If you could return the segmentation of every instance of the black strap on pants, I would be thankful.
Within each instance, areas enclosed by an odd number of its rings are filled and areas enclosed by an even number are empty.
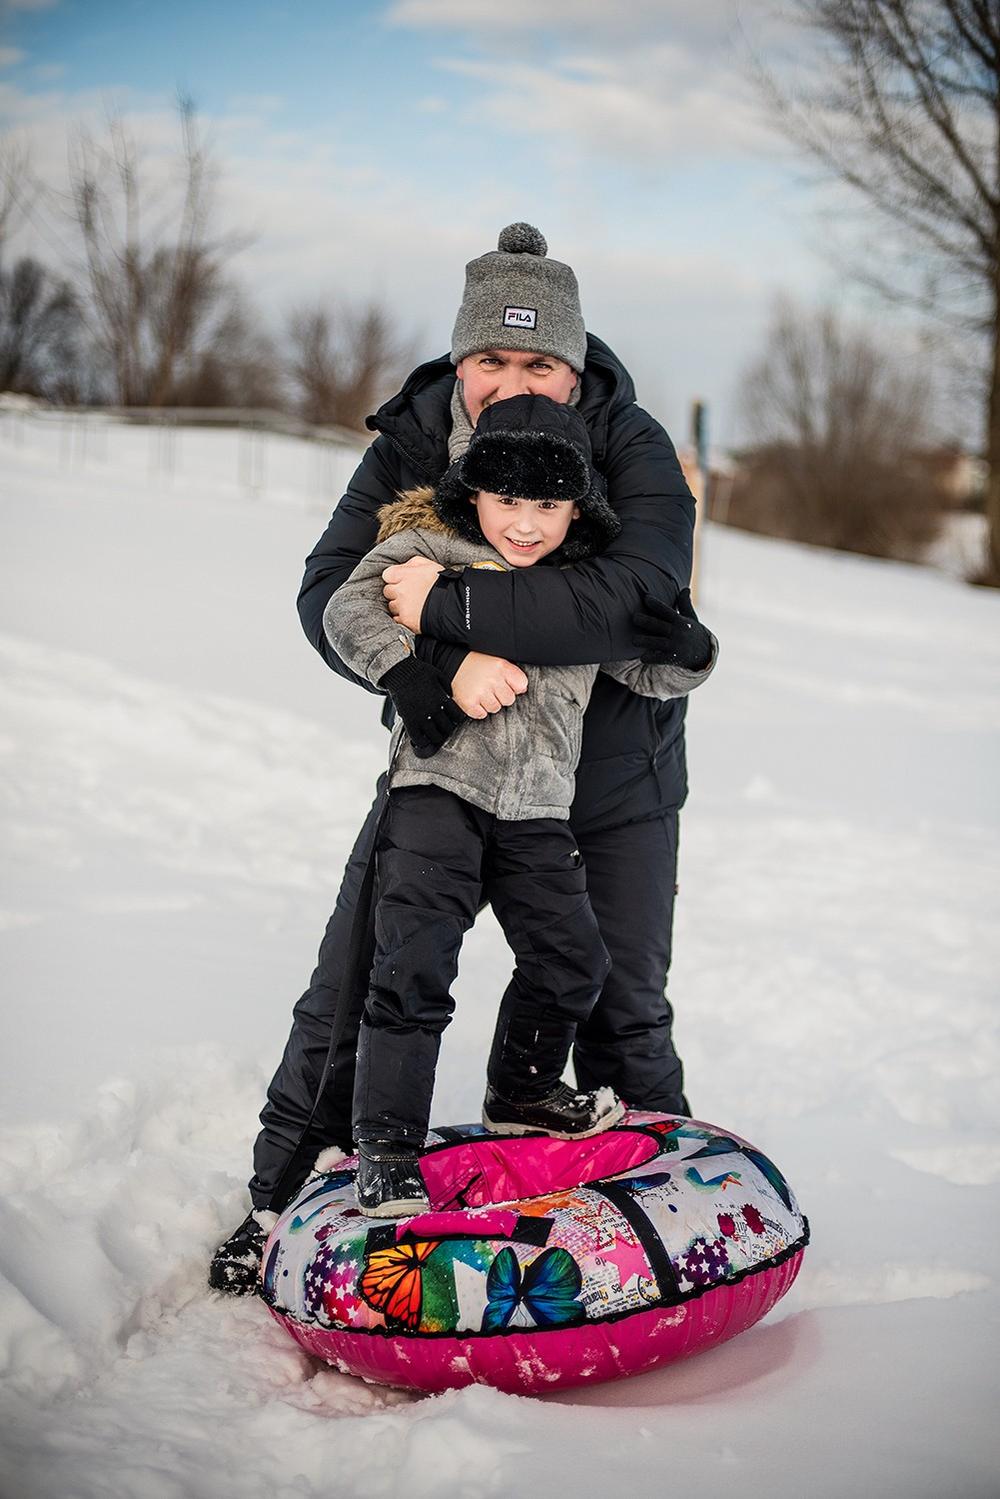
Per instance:
[[[352,999],[362,985],[366,992],[374,954],[374,932],[377,841],[388,803],[388,773],[380,796],[372,844],[359,891],[334,1012],[326,1058],[309,1115],[303,1126],[296,1146],[292,1152],[268,1202],[268,1209],[280,1212],[298,1185],[296,1178],[301,1169],[300,1153],[319,1107],[352,1006]]]

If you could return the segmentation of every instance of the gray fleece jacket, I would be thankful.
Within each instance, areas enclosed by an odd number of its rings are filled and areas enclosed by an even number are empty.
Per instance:
[[[506,821],[546,818],[568,819],[582,739],[583,717],[597,673],[602,670],[640,695],[661,699],[684,696],[702,683],[713,670],[719,649],[713,636],[711,664],[698,673],[667,665],[645,665],[637,660],[588,665],[524,666],[529,688],[511,706],[482,720],[468,719],[430,759],[417,758],[400,723],[396,724],[391,747],[390,788],[435,784]],[[455,570],[467,567],[508,570],[508,564],[485,540],[475,544],[446,529],[432,507],[432,489],[413,490],[379,511],[379,540],[327,603],[323,620],[327,639],[348,667],[377,685],[383,675],[412,652],[413,636],[387,612],[381,575],[385,568],[420,554]]]

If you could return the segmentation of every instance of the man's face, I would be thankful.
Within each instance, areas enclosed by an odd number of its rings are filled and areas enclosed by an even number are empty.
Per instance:
[[[480,492],[470,500],[476,507],[480,526],[485,538],[512,567],[526,567],[532,565],[558,548],[564,541],[572,521],[580,516],[579,508],[569,500],[531,500],[502,496],[487,492]]]
[[[568,363],[553,356],[529,352],[492,349],[465,356],[457,365],[456,372],[463,383],[465,403],[474,426],[485,406],[522,394],[544,395],[562,405],[568,401],[579,377]]]

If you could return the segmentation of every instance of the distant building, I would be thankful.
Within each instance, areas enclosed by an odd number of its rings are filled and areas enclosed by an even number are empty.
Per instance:
[[[938,447],[915,451],[913,455],[915,461],[934,481],[941,494],[945,507],[951,509],[980,509],[984,500],[987,477],[987,465],[985,460],[966,453],[957,445],[943,445]]]

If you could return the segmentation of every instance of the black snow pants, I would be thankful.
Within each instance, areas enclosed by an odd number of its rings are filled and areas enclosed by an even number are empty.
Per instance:
[[[485,899],[491,906],[515,957],[515,970],[500,1005],[500,1016],[486,1074],[500,1096],[519,1101],[545,1097],[560,1080],[579,1024],[589,1017],[607,977],[611,962],[588,899],[584,864],[568,821],[549,818],[505,822],[437,785],[393,790],[377,841],[375,952],[360,1033],[353,1111],[354,1140],[391,1140],[422,1147],[427,1133],[441,1035],[455,1010],[450,991],[457,973],[460,946]]]
[[[578,1026],[573,1056],[577,1083],[582,1089],[609,1084],[633,1107],[683,1113],[683,1070],[672,1041],[673,1012],[664,990],[670,960],[677,849],[677,811],[650,820],[575,834],[584,863],[590,903],[613,964],[591,1018]],[[309,1117],[327,1065],[329,1042],[357,900],[372,850],[383,799],[383,777],[378,796],[350,856],[335,907],[324,936],[310,984],[294,1008],[292,1026],[281,1062],[269,1087],[255,1149],[251,1196],[255,1207],[283,1206],[304,1180],[321,1149],[333,1143],[349,1150],[352,1139],[352,1103],[359,1029],[367,994],[367,978],[349,998],[349,1016],[329,1068],[314,1117]],[[274,1198],[280,1182],[284,1201]]]

